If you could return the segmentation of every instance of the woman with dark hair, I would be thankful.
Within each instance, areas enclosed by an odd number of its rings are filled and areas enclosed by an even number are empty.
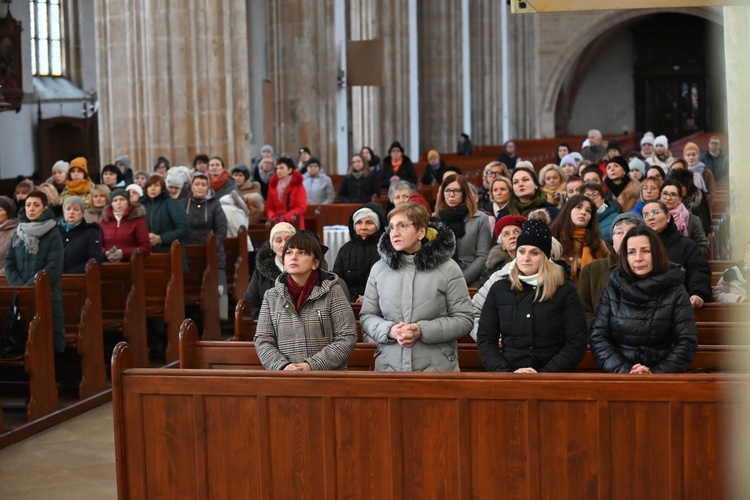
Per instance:
[[[380,179],[381,187],[386,188],[392,183],[401,180],[405,180],[416,186],[418,180],[415,168],[411,159],[405,154],[404,149],[399,141],[394,141],[389,148],[389,155],[383,159],[382,172]]]
[[[366,147],[362,147],[359,153],[364,160],[366,165],[368,165],[372,172],[375,176],[378,182],[378,186],[380,186],[382,175],[382,169],[381,158],[375,154],[375,153],[370,147],[364,146]]]
[[[389,224],[378,245],[381,258],[371,269],[360,313],[362,330],[367,339],[378,343],[375,359],[375,369],[379,371],[458,371],[457,340],[472,330],[472,308],[466,283],[460,268],[451,258],[455,250],[455,235],[438,221],[431,221],[429,212],[420,204],[408,202],[395,207],[388,215]]]
[[[51,292],[53,343],[55,352],[64,352],[66,344],[61,285],[63,269],[63,245],[60,232],[55,229],[56,225],[54,215],[48,205],[47,195],[42,192],[35,190],[29,193],[18,216],[19,223],[5,257],[5,272],[9,286],[33,286],[35,274],[42,269],[49,277]]]
[[[689,297],[684,285],[684,272],[679,265],[671,263],[660,237],[652,229],[635,227],[629,230],[622,241],[619,253],[619,267],[613,270],[596,307],[591,326],[591,352],[603,371],[613,373],[647,374],[652,373],[680,373],[688,369],[697,349],[697,328]]]
[[[100,265],[102,262],[102,249],[100,241],[100,228],[98,223],[89,223],[84,218],[85,205],[82,199],[76,196],[67,198],[63,205],[63,218],[58,222],[58,227],[63,243],[64,254],[63,273],[84,273],[88,260],[94,258]]]
[[[666,178],[665,172],[660,166],[656,165],[647,165],[646,174],[646,178],[656,178],[658,181],[663,183]]]
[[[216,199],[220,199],[221,197],[234,191],[241,194],[233,177],[230,176],[225,167],[224,161],[220,158],[215,156],[210,159],[208,169],[208,178],[210,183],[210,187],[213,192]]]
[[[14,200],[6,196],[0,196],[0,274],[4,274],[4,262],[7,251],[10,246],[12,238],[18,225],[16,204]]]
[[[303,181],[303,176],[296,169],[294,162],[289,157],[282,157],[277,160],[276,172],[270,179],[267,199],[265,208],[268,219],[275,223],[283,221],[288,222],[296,221],[298,229],[304,229],[304,216],[307,206],[307,197]]]
[[[485,213],[478,210],[476,201],[464,176],[455,174],[449,174],[444,176],[443,182],[439,189],[435,209],[435,216],[453,232],[456,238],[456,250],[454,257],[461,268],[468,286],[473,287],[478,286],[480,277],[484,267],[491,244],[491,232],[488,217]]]
[[[171,244],[175,239],[183,243],[190,228],[187,215],[179,201],[170,197],[166,189],[165,181],[161,176],[154,174],[147,181],[145,187],[146,195],[140,200],[146,211],[146,221],[149,233],[149,239],[154,253],[169,253]],[[184,260],[186,261],[186,254]]]
[[[691,238],[697,244],[704,256],[708,254],[709,246],[709,242],[703,230],[700,219],[695,215],[690,212],[683,202],[684,197],[687,192],[687,188],[676,180],[668,179],[661,188],[660,200],[665,204],[677,228],[683,235]]]
[[[168,159],[161,156],[157,158],[157,159],[154,165],[153,174],[159,175],[163,178],[166,178],[167,171],[168,171],[171,165]]]
[[[145,216],[146,212],[145,208],[137,203],[131,203],[128,192],[118,188],[112,193],[111,202],[104,210],[104,214],[100,222],[100,231],[101,251],[109,262],[129,262],[133,251],[138,250],[144,256],[148,256],[151,252],[151,245]]]
[[[546,224],[536,219],[524,222],[517,240],[517,255],[509,274],[493,284],[486,297],[478,324],[477,345],[482,362],[488,371],[523,373],[554,372],[568,372],[573,370],[584,356],[587,342],[585,314],[581,300],[574,285],[566,279],[563,269],[551,260],[552,236]]]
[[[562,142],[557,145],[556,159],[554,163],[562,167],[561,162],[564,157],[568,155],[572,152],[570,145],[566,142]]]
[[[520,215],[527,217],[530,212],[538,208],[543,208],[549,213],[551,221],[555,219],[559,212],[558,208],[553,204],[548,202],[547,195],[541,188],[536,175],[533,169],[523,166],[519,166],[514,171],[511,178],[513,189],[514,197],[509,206],[510,215]]]
[[[254,340],[260,361],[267,370],[301,371],[320,370],[346,370],[348,358],[354,348],[357,338],[355,317],[348,300],[339,286],[334,286],[338,280],[337,276],[322,269],[321,264],[324,260],[322,248],[313,233],[302,231],[291,237],[283,248],[284,272],[277,278],[273,287],[266,292],[261,308]]]
[[[360,154],[354,154],[351,159],[350,166],[340,185],[338,196],[338,201],[342,203],[366,203],[374,200],[380,193],[380,187],[378,177],[372,171],[364,157]]]
[[[103,167],[100,175],[102,183],[108,187],[111,190],[115,189],[119,187],[125,187],[124,177],[121,171],[117,166],[112,164],[108,164]]]
[[[219,201],[209,187],[209,180],[207,175],[200,172],[195,172],[191,180],[190,189],[190,195],[179,202],[185,207],[188,218],[190,229],[185,238],[185,244],[205,245],[209,235],[213,233],[216,238],[217,252],[217,264],[219,272],[219,285],[226,288],[226,275],[224,271],[226,266],[226,261],[224,243],[227,237],[228,226],[227,219]]]
[[[360,303],[364,294],[368,276],[372,267],[379,259],[377,244],[386,227],[386,215],[381,204],[372,202],[366,204],[351,215],[348,223],[351,240],[345,243],[339,250],[333,268],[333,272],[348,285],[350,295],[355,302]]]
[[[558,217],[550,226],[553,236],[562,244],[563,252],[561,258],[570,268],[570,274],[574,283],[578,283],[578,277],[581,269],[597,259],[609,257],[609,250],[601,235],[595,214],[597,209],[595,203],[587,196],[578,194],[572,197],[565,203]]]
[[[681,194],[682,195],[681,202],[691,213],[697,217],[705,234],[709,234],[711,225],[711,211],[708,199],[705,192],[696,186],[694,182],[694,174],[688,170],[681,167],[686,163],[682,160],[676,160],[673,164],[669,174],[668,179],[674,180],[680,183],[683,188]]]
[[[629,176],[630,167],[622,156],[618,155],[606,161],[606,167],[607,177],[603,178],[608,190],[615,198],[622,207],[623,212],[629,211],[634,207],[638,200],[640,192],[640,183]]]

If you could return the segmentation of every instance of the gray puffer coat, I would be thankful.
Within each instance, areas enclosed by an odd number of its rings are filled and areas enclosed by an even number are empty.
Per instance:
[[[684,272],[677,264],[672,264],[672,268],[665,273],[646,277],[631,283],[622,276],[619,268],[614,269],[601,295],[592,320],[590,341],[592,354],[603,371],[614,373],[628,373],[634,364],[638,363],[649,367],[652,373],[683,373],[689,366],[697,351],[697,330],[695,318],[684,283]]]
[[[339,286],[334,286],[338,279],[336,275],[321,270],[318,282],[299,311],[296,311],[286,284],[290,276],[283,272],[277,279],[274,286],[265,293],[259,316],[254,340],[258,355],[264,367],[268,370],[283,370],[288,364],[306,362],[314,370],[346,370],[347,360],[354,348],[357,341],[356,322],[350,303]]]
[[[370,272],[360,314],[360,321],[364,334],[379,345],[376,351],[376,371],[459,371],[456,340],[472,330],[472,307],[467,286],[462,271],[452,258],[455,248],[455,236],[444,224],[432,220],[421,250],[412,255],[399,252],[393,248],[388,234],[383,234],[378,245],[381,260],[374,264]],[[422,336],[412,347],[404,347],[388,336],[391,327],[399,322],[416,323],[420,328]]]

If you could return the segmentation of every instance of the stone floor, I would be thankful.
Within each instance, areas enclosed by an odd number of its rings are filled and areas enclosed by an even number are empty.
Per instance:
[[[0,496],[3,500],[20,499],[117,499],[112,406],[108,403],[0,451]]]

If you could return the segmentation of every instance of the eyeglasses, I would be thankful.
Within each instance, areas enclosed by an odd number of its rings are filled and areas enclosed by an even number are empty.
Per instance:
[[[670,199],[674,198],[678,198],[680,197],[678,193],[674,192],[662,192],[661,195],[662,197]]]
[[[403,232],[410,226],[414,225],[414,223],[400,222],[394,225],[388,225],[386,228],[386,233],[390,233],[394,231],[398,231],[399,233]]]
[[[597,199],[598,198],[602,196],[597,192],[587,192],[589,193],[584,193],[585,196],[593,200]]]
[[[459,188],[460,189],[445,189],[444,192],[446,196],[451,196],[456,195],[456,196],[463,193],[463,190]]]
[[[653,218],[659,215],[659,214],[663,214],[664,212],[660,210],[654,210],[652,211],[643,213],[643,219],[646,219]]]
[[[492,170],[484,172],[484,175],[488,177],[495,177],[503,174],[499,171],[490,171]]]

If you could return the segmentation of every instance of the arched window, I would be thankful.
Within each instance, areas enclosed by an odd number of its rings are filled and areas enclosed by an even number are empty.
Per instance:
[[[30,0],[30,7],[31,61],[32,67],[32,75],[37,76],[63,76],[65,71],[64,56],[64,46],[63,13],[62,0]]]

